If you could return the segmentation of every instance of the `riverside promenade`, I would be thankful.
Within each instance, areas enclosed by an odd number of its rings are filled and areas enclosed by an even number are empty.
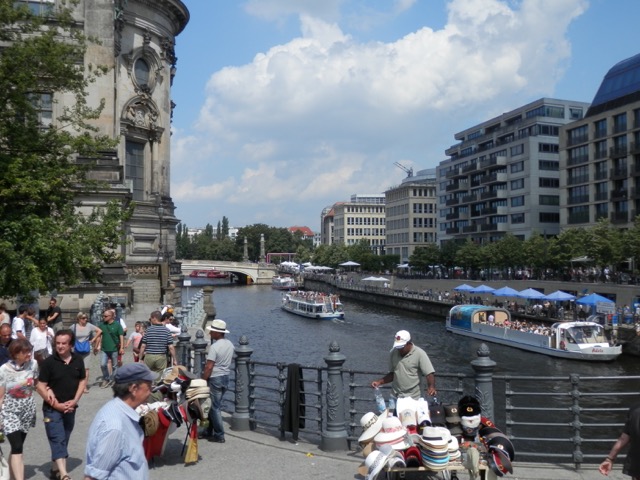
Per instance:
[[[282,442],[277,435],[266,432],[252,431],[233,431],[227,424],[224,444],[212,443],[199,439],[199,462],[185,466],[181,452],[187,430],[184,424],[169,436],[164,456],[156,459],[150,470],[150,478],[156,480],[174,480],[183,478],[272,479],[292,478],[309,479],[364,479],[356,472],[363,459],[360,453],[344,451],[334,452],[322,452],[317,443],[300,440],[295,444],[288,435]],[[85,445],[90,424],[95,414],[112,396],[112,389],[99,389],[97,379],[100,375],[98,357],[92,357],[90,376],[90,393],[82,397],[77,414],[75,428],[70,441],[68,465],[71,478],[77,480],[84,478]],[[569,465],[518,463],[514,464],[514,474],[504,477],[516,480],[600,480],[607,478],[614,480],[630,479],[621,473],[619,462],[609,477],[600,476],[596,465],[585,465],[577,472]],[[25,443],[24,455],[26,478],[47,478],[51,467],[49,446],[46,439],[41,410],[42,400],[36,399],[38,409],[36,427],[30,430]],[[148,320],[149,313],[159,307],[154,304],[136,304],[134,310],[125,318],[130,333],[135,322]],[[1,445],[5,456],[9,455],[9,446],[7,441]],[[611,445],[602,445],[603,458],[608,452]],[[125,362],[132,362],[130,348],[125,357]],[[412,473],[406,478],[422,478]],[[232,400],[233,394],[227,393],[226,400]],[[467,473],[461,473],[460,479],[468,478]],[[195,329],[190,332],[194,338]],[[383,473],[379,478],[385,478]]]

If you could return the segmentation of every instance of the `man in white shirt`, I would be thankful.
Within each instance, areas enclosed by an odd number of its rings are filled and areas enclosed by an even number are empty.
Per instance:
[[[24,319],[26,315],[27,309],[27,305],[21,305],[18,310],[18,315],[13,319],[12,326],[12,339],[22,338],[26,339],[25,330],[25,323]]]

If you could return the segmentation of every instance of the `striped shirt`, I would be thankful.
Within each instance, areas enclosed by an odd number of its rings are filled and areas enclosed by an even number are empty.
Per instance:
[[[141,343],[145,344],[145,354],[166,354],[168,346],[173,344],[173,339],[171,334],[164,325],[152,324],[154,325],[149,326],[142,338]]]
[[[87,441],[85,475],[98,480],[148,480],[149,476],[148,466],[143,449],[143,431],[139,424],[140,417],[135,410],[118,398],[114,398],[107,403],[99,410],[90,427]]]

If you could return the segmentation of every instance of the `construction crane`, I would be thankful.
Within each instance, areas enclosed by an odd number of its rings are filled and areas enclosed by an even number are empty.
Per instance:
[[[397,162],[394,162],[394,165],[401,169],[407,173],[407,177],[412,177],[413,175],[413,168],[408,168]]]

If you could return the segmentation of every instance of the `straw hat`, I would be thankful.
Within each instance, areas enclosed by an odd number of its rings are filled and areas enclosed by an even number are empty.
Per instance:
[[[388,409],[386,409],[379,415],[377,415],[373,412],[368,412],[361,417],[360,424],[363,430],[363,432],[359,438],[358,437],[358,442],[366,442],[371,440],[381,429],[382,423],[388,414]]]
[[[384,419],[382,423],[382,428],[380,432],[374,436],[374,441],[379,448],[386,445],[392,446],[391,447],[396,450],[403,450],[411,446],[405,437],[407,437],[408,433],[406,429],[402,425],[400,419],[392,416]]]

